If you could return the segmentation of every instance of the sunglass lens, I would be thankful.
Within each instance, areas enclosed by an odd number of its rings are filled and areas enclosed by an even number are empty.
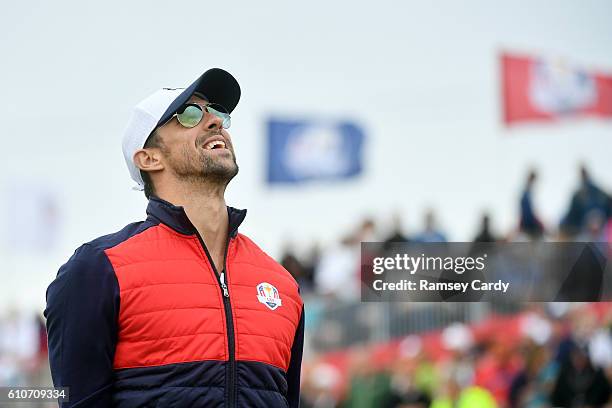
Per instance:
[[[177,112],[177,118],[180,124],[188,128],[192,128],[196,126],[201,120],[203,116],[202,110],[199,106],[195,105],[187,105],[182,112]]]
[[[222,119],[222,127],[226,129],[230,127],[231,123],[231,119],[229,114],[225,108],[221,105],[217,104],[209,104],[207,107],[207,111],[212,114]]]

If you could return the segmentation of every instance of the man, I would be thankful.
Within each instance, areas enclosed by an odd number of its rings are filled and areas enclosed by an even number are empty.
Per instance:
[[[425,214],[424,221],[424,230],[413,239],[419,243],[442,243],[447,242],[446,236],[442,231],[437,228],[436,223],[436,219],[434,211],[432,209],[428,209]]]
[[[523,232],[530,238],[534,240],[540,239],[544,233],[544,227],[538,216],[537,216],[533,207],[533,193],[534,185],[537,179],[537,174],[535,170],[530,170],[525,187],[521,196],[520,203],[520,214],[519,229]]]
[[[290,274],[237,230],[247,211],[225,206],[224,192],[228,183],[239,172],[229,131],[230,115],[240,99],[240,88],[234,77],[220,69],[210,69],[186,89],[161,89],[136,106],[124,136],[123,152],[132,178],[149,199],[146,221],[130,224],[119,232],[101,237],[81,246],[59,272],[47,291],[47,324],[51,369],[55,386],[69,387],[70,400],[62,406],[85,407],[298,407],[304,323],[303,306],[296,283]]]
[[[567,237],[574,237],[583,232],[586,226],[586,222],[589,214],[596,213],[600,214],[606,219],[612,217],[612,197],[606,192],[601,189],[593,180],[585,165],[579,166],[580,180],[580,185],[578,189],[572,196],[569,208],[560,225],[560,229]]]

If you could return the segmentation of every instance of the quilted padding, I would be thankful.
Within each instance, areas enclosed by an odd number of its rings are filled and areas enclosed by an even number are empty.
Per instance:
[[[142,367],[207,360],[228,361],[227,329],[225,319],[222,294],[216,276],[196,235],[180,234],[163,224],[159,224],[105,251],[114,269],[119,283],[120,295],[119,332],[114,364],[115,369]],[[300,317],[302,303],[296,282],[285,270],[244,235],[238,234],[230,242],[227,255],[226,271],[234,322],[237,361],[250,361],[269,364],[286,371],[289,365],[293,340]],[[273,310],[258,300],[258,285],[265,282],[273,286],[279,291],[281,305]]]

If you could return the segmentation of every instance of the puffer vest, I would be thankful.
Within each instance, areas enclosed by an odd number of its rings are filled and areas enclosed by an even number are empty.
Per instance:
[[[287,271],[237,230],[247,212],[228,207],[229,235],[223,269],[216,270],[204,243],[182,208],[152,196],[149,202],[146,221],[128,225],[123,230],[85,244],[61,270],[48,292],[50,355],[55,385],[73,386],[76,406],[107,406],[109,400],[116,407],[297,407],[299,395],[299,380],[303,335],[303,305],[296,282]],[[86,330],[98,330],[95,324],[85,321],[102,307],[100,317],[112,308],[111,322],[98,333],[84,333],[84,337],[96,338],[103,342],[110,337],[113,344],[95,345],[101,350],[107,350],[112,380],[105,380],[104,362],[99,358],[92,360],[91,380],[75,374],[87,369],[82,357],[73,358],[65,353],[75,334],[84,331],[75,322]],[[83,308],[93,309],[80,317],[78,306],[64,310],[68,297],[83,296]],[[103,282],[100,288],[77,287],[68,280],[87,275],[87,282]],[[105,300],[89,302],[85,291],[101,297],[101,290],[113,292],[114,306]]]

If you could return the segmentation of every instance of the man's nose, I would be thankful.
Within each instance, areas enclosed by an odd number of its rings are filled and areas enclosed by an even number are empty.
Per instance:
[[[223,120],[217,116],[209,112],[205,112],[204,121],[203,119],[204,123],[203,126],[208,130],[219,130],[222,128]]]

